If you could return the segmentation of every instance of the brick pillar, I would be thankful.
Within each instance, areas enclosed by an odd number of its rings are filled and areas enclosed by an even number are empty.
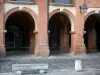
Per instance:
[[[4,32],[4,28],[3,17],[4,17],[3,13],[4,15],[3,10],[3,4],[0,4],[0,56],[5,56],[6,54],[5,46],[4,39],[5,41]]]
[[[75,45],[75,36],[76,32],[74,31],[72,31],[70,32],[71,36],[71,43],[70,54],[73,55],[74,55]]]
[[[34,3],[37,4],[38,4],[38,0],[34,0]]]
[[[89,52],[94,51],[96,51],[96,32],[97,31],[93,30],[89,32],[88,35],[88,50]]]
[[[38,39],[37,40],[38,42],[36,46],[35,53],[36,56],[48,56],[49,54],[48,40],[48,33],[47,35],[48,28],[47,30],[48,26],[47,28],[48,24],[48,0],[39,0],[38,3],[39,12],[38,21],[39,28],[38,31]]]
[[[85,49],[83,49],[84,47],[83,48],[84,42],[83,36],[84,26],[84,22],[85,24],[84,19],[84,13],[80,12],[80,5],[83,5],[84,4],[84,0],[75,0],[76,4],[75,2],[76,6],[76,12],[75,25],[75,32],[76,30],[75,39],[75,51],[74,49],[73,54],[84,54],[85,53]]]
[[[3,0],[4,4],[5,3],[9,2],[9,0]]]
[[[87,51],[86,49],[84,37],[83,37],[82,42],[82,50],[84,53],[85,55]],[[83,36],[86,34],[86,31],[83,31]]]

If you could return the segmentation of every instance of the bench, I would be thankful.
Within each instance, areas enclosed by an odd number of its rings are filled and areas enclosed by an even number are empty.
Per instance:
[[[44,73],[44,71],[48,69],[48,64],[13,64],[12,66],[12,70],[15,71],[16,75],[21,75],[22,71],[26,71],[35,70],[39,70],[39,73]]]

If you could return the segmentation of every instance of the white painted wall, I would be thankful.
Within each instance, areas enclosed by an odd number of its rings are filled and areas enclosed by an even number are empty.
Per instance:
[[[86,15],[92,11],[95,10],[96,13],[99,13],[100,9],[100,8],[88,8],[88,10],[86,14],[84,15]]]
[[[50,14],[53,10],[60,9],[60,11],[63,11],[63,9],[66,9],[70,11],[71,13],[72,11],[72,14],[76,16],[76,8],[74,7],[69,7],[65,6],[67,7],[61,6],[49,6],[49,12]]]
[[[19,11],[20,10],[24,7],[26,7],[32,10],[38,15],[38,5],[27,5],[15,4],[9,4],[11,3],[7,4],[8,3],[4,4],[4,14],[8,12],[10,10],[16,7],[19,7]]]

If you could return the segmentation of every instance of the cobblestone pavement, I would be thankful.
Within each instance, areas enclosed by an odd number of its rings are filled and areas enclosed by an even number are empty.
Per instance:
[[[10,55],[6,57],[0,57],[0,73],[12,72],[11,68],[12,64],[17,64],[15,63],[20,64],[25,64],[40,63],[47,63],[49,64],[49,68],[47,72],[49,73],[43,74],[35,74],[38,75],[100,75],[100,53],[92,53],[90,54],[80,56],[76,55],[78,56],[71,56],[68,54],[61,55],[57,55],[53,56],[55,55],[48,57],[36,57],[32,55],[16,55],[10,56]],[[78,59],[82,60],[82,64],[83,70],[82,72],[75,72],[74,69],[74,63],[76,59]],[[6,75],[11,75],[11,73],[9,74],[3,74]],[[28,75],[30,74],[25,74]],[[0,75],[2,75],[1,73]],[[32,75],[31,73],[30,75]]]

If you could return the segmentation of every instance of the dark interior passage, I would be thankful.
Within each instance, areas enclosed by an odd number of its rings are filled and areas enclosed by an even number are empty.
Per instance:
[[[86,33],[84,37],[85,41],[86,49],[87,47],[87,52],[95,52],[100,51],[100,15],[96,14],[89,16],[86,21],[85,25],[85,29]]]
[[[69,18],[67,17],[68,16],[63,13],[60,12],[55,14],[50,18],[48,27],[49,35],[49,47],[51,54],[54,53],[58,53],[69,52],[69,49],[71,45],[71,39],[69,38],[71,38],[70,34],[71,26]]]
[[[98,19],[96,22],[96,27],[95,25],[96,31],[96,40],[97,50],[100,51],[100,21]]]
[[[50,25],[49,26],[50,33],[49,38],[50,38],[49,41],[49,45],[50,49],[54,50],[58,50],[59,49],[60,41],[60,28],[58,24],[53,25],[55,24],[54,23]]]
[[[29,51],[31,43],[31,40],[35,40],[33,32],[35,27],[34,26],[34,21],[32,17],[27,13],[25,12],[19,11],[17,12],[16,12],[10,15],[7,20],[5,26],[6,31],[7,29],[7,33],[5,35],[5,42],[6,50],[9,51],[23,51],[24,50]]]

